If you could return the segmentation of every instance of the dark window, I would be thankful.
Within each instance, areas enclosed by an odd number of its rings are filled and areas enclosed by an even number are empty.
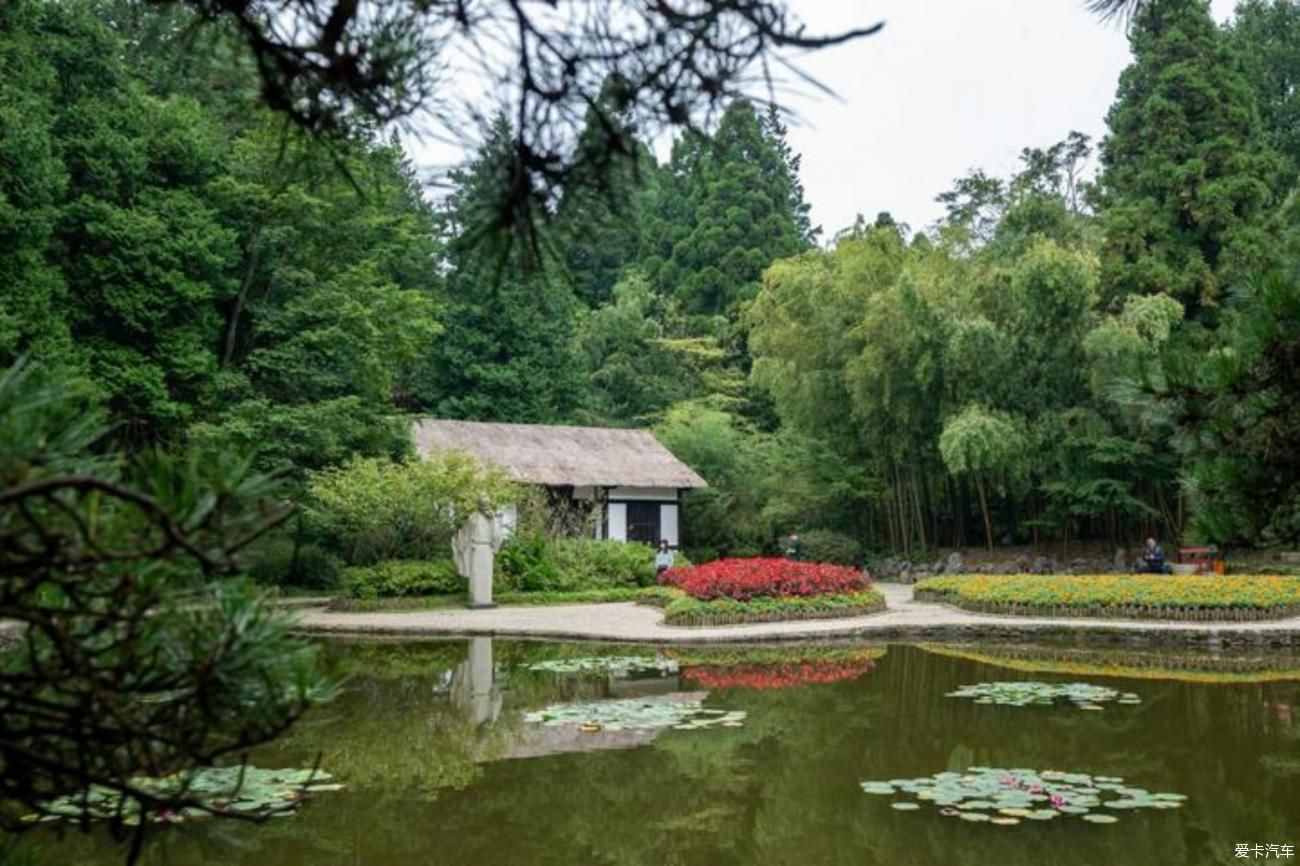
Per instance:
[[[660,502],[630,501],[626,503],[626,522],[627,540],[642,542],[656,546],[660,537]]]

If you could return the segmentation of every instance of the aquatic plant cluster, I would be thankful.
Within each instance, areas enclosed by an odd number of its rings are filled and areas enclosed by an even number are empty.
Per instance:
[[[525,665],[526,670],[561,675],[608,675],[618,678],[623,678],[635,673],[652,672],[663,674],[677,673],[679,666],[678,661],[654,656],[594,656],[545,660]]]
[[[1273,576],[1249,576],[1071,575],[1045,577],[1041,575],[955,575],[925,579],[916,584],[915,597],[919,600],[944,602],[968,609],[1005,614],[1201,620],[1246,620],[1285,617],[1300,613],[1300,578]]]
[[[861,787],[865,793],[893,797],[901,792],[912,796],[914,800],[897,800],[890,805],[897,811],[916,811],[926,802],[939,808],[939,814],[971,822],[983,822],[1003,826],[1012,826],[1025,821],[1047,821],[1062,817],[1077,817],[1090,823],[1109,824],[1119,820],[1113,812],[1141,809],[1177,809],[1187,799],[1184,795],[1173,793],[1152,793],[1148,790],[1127,785],[1121,776],[1099,776],[1054,770],[1008,769],[989,767],[971,767],[964,773],[945,771],[928,777],[862,782]]]
[[[314,793],[341,790],[344,785],[330,782],[331,774],[317,769],[267,769],[244,765],[240,766],[204,768],[189,774],[175,774],[159,778],[137,777],[130,780],[131,786],[162,801],[191,801],[192,805],[174,809],[142,811],[139,799],[126,797],[114,789],[93,785],[82,791],[44,803],[45,816],[40,821],[111,820],[122,814],[123,824],[135,826],[141,823],[142,815],[149,823],[182,823],[190,819],[223,814],[259,818],[291,813]]]
[[[745,601],[758,597],[796,597],[835,593],[853,593],[869,587],[871,581],[862,571],[844,566],[766,557],[720,559],[702,565],[669,569],[660,576],[661,583],[677,587],[696,599],[705,600],[724,598]]]
[[[957,690],[947,693],[947,697],[973,698],[975,704],[994,704],[1004,706],[1049,706],[1066,701],[1083,710],[1103,710],[1101,704],[1113,701],[1120,704],[1140,704],[1140,698],[1137,694],[1081,682],[1061,683],[1051,683],[1032,681],[998,681],[959,686]]]
[[[661,699],[637,699],[609,700],[552,704],[540,710],[526,713],[523,721],[550,726],[574,725],[589,731],[645,730],[668,728],[691,730],[715,727],[741,727],[746,717],[745,711],[731,711],[704,707],[702,699]]]

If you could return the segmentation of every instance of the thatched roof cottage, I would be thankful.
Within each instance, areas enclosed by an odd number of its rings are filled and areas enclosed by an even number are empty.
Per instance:
[[[518,482],[546,487],[554,496],[598,510],[596,523],[598,537],[656,544],[664,538],[675,548],[681,536],[681,494],[686,490],[708,486],[704,480],[657,441],[648,430],[474,422],[422,418],[412,422],[412,438],[418,454],[425,455],[440,450],[461,450],[500,467]]]

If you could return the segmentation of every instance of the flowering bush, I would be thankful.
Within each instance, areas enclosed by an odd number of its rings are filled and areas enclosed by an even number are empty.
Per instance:
[[[929,578],[915,585],[917,599],[946,602],[970,609],[1000,613],[1188,619],[1250,619],[1288,616],[1300,611],[1300,579],[1274,576],[1208,577],[1179,577],[1148,575],[1093,575],[1065,576],[1017,575],[964,575]]]
[[[861,591],[870,585],[870,580],[862,572],[849,567],[776,558],[719,559],[699,566],[668,569],[660,578],[661,582],[678,588],[699,600],[726,599],[745,601],[761,597],[798,597],[834,593],[852,593]]]

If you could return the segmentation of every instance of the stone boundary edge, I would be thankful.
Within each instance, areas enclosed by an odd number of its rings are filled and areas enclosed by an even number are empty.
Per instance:
[[[981,639],[1008,640],[1042,640],[1064,644],[1114,645],[1119,644],[1197,647],[1215,650],[1236,647],[1286,648],[1300,651],[1300,628],[1272,629],[1236,629],[1229,627],[1151,628],[1133,623],[1118,622],[1114,625],[1078,625],[1067,623],[985,623],[889,624],[875,623],[806,630],[756,631],[743,625],[718,628],[736,631],[732,634],[704,633],[689,627],[647,634],[621,634],[590,629],[540,628],[519,627],[443,628],[426,624],[394,625],[366,624],[299,624],[295,630],[308,635],[347,637],[382,636],[433,639],[456,639],[481,636],[506,638],[659,645],[744,642],[751,643],[801,642],[853,639],[880,642],[908,642],[917,641],[968,642]]]

